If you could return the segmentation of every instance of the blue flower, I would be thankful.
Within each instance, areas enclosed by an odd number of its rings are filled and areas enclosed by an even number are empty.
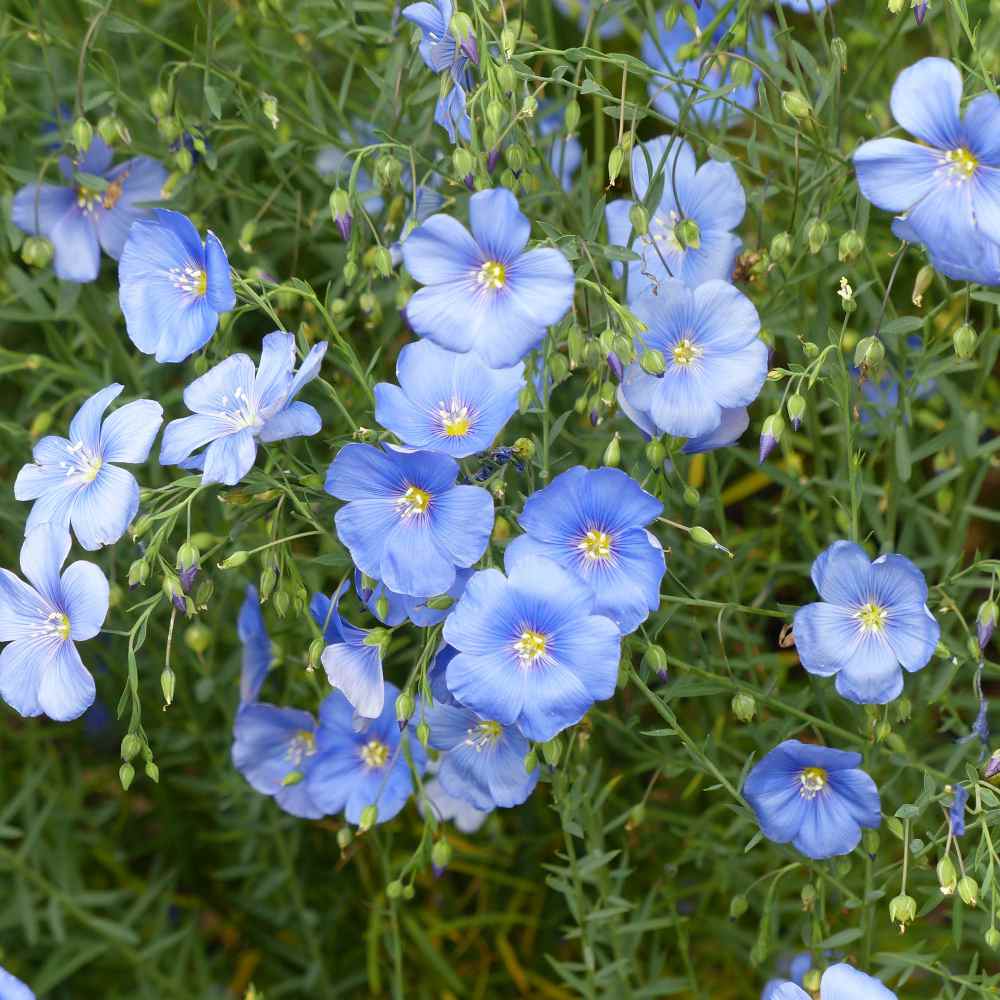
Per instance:
[[[812,960],[810,952],[804,952],[797,955],[789,961],[782,961],[782,971],[787,973],[791,977],[793,984],[801,986],[805,976],[810,970],[812,966]],[[780,1000],[780,993],[782,986],[787,987],[787,980],[781,979],[772,979],[766,983],[761,994],[761,1000]]]
[[[565,136],[563,132],[565,125],[565,108],[557,108],[547,113],[543,112],[539,119],[539,130],[542,137],[552,137],[548,155],[548,163],[554,175],[558,178],[564,190],[568,192],[572,189],[574,176],[582,163],[583,153],[581,141],[575,135]]]
[[[242,646],[242,665],[240,683],[240,703],[245,704],[255,702],[272,662],[272,647],[262,614],[258,593],[255,587],[248,585],[245,592],[245,598],[240,610],[237,621],[237,633]]]
[[[446,665],[447,686],[457,700],[482,718],[517,727],[530,739],[544,742],[580,720],[594,702],[610,698],[615,689],[620,653],[620,633],[611,619],[593,614],[594,594],[583,582],[552,560],[530,556],[521,559],[509,553],[506,576],[496,568],[477,572],[470,580],[463,595],[444,624],[444,639],[459,652]]]
[[[400,232],[399,238],[390,245],[391,260],[394,268],[399,266],[403,259],[402,250],[402,245],[413,230],[428,218],[440,210],[446,199],[430,184],[417,185],[411,204],[411,210]]]
[[[415,332],[459,354],[476,350],[491,367],[511,367],[543,340],[546,328],[560,320],[573,302],[574,274],[566,258],[554,247],[524,251],[530,232],[530,223],[509,191],[501,188],[479,192],[470,198],[471,235],[455,218],[442,214],[434,215],[408,236],[402,249],[406,269],[423,287],[414,294],[406,306],[406,317]]]
[[[310,605],[310,611],[314,619],[323,629],[327,645],[322,653],[321,660],[330,684],[343,693],[359,717],[363,719],[377,719],[383,711],[384,686],[382,656],[386,637],[383,630],[367,630],[356,627],[342,619],[339,612],[339,604],[346,586],[346,580],[331,599],[319,593],[313,595]]]
[[[961,785],[955,785],[953,793],[953,800],[948,809],[948,819],[952,835],[956,837],[965,836],[965,809],[968,798],[968,791]]]
[[[427,628],[440,623],[446,618],[449,610],[428,607],[425,599],[418,599],[392,591],[380,581],[368,580],[371,585],[366,587],[364,573],[355,571],[355,588],[358,595],[371,613],[384,624],[394,628],[409,619],[415,626]],[[457,601],[472,573],[472,569],[460,568],[456,570],[455,582],[444,594]],[[386,598],[385,614],[380,613],[379,602],[382,597]]]
[[[820,988],[820,1000],[897,1000],[896,994],[883,985],[880,981],[843,963],[828,968],[822,977]],[[811,1000],[810,996],[799,986],[794,983],[787,982],[780,985],[767,1000]]]
[[[0,967],[0,1000],[36,1000],[34,992],[23,982],[4,969]]]
[[[640,296],[656,296],[662,283],[673,277],[692,287],[711,279],[730,280],[742,241],[731,232],[742,220],[745,210],[745,194],[732,165],[710,160],[698,168],[691,147],[678,137],[661,137],[632,149],[632,187],[636,201],[644,202],[651,188],[662,184],[657,207],[650,214],[648,234],[634,237],[630,248],[642,258],[628,263],[628,301],[633,304]],[[610,203],[606,210],[609,243],[628,246],[632,225],[628,214],[634,202],[622,199]],[[674,231],[682,219],[697,226],[698,240],[682,245]],[[622,265],[616,262],[614,269],[617,276],[622,273]]]
[[[411,4],[401,11],[402,17],[420,28],[421,36],[419,52],[426,66],[437,74],[449,70],[457,82],[465,78],[469,59],[477,60],[474,37],[461,45],[457,43],[451,29],[453,8],[451,0],[434,0],[434,2],[419,2]]]
[[[59,159],[59,169],[69,186],[31,183],[17,192],[12,202],[11,221],[23,232],[47,237],[54,246],[54,271],[61,279],[78,282],[89,282],[97,279],[100,263],[100,248],[116,261],[121,256],[131,224],[148,214],[147,203],[159,200],[168,173],[160,163],[148,157],[137,157],[112,167],[112,151],[99,137],[95,137],[85,155],[75,164],[65,157]],[[80,175],[95,177],[101,182],[100,187],[88,188]]]
[[[885,704],[899,696],[904,686],[901,667],[912,673],[927,665],[940,637],[940,627],[926,605],[928,593],[925,577],[909,559],[897,554],[882,555],[871,563],[862,548],[853,542],[837,541],[816,558],[810,575],[823,601],[802,606],[795,614],[793,627],[796,647],[804,669],[818,676],[836,675],[836,689],[843,697],[860,704]]]
[[[587,469],[579,465],[557,476],[552,483],[528,498],[518,521],[526,533],[508,545],[508,554],[544,556],[557,562],[586,584],[595,594],[594,613],[612,619],[624,635],[634,631],[660,603],[659,585],[666,568],[661,545],[644,527],[662,512],[662,503],[639,486],[630,476],[616,468]]]
[[[345,445],[329,467],[324,488],[332,495],[349,502],[336,513],[335,522],[339,538],[348,549],[356,566],[367,576],[383,582],[394,592],[424,599],[448,592],[455,583],[456,567],[469,568],[483,555],[492,530],[494,518],[492,497],[484,488],[454,484],[460,468],[452,458],[429,452],[404,452],[358,444]]]
[[[165,428],[159,461],[163,465],[179,464],[186,468],[203,470],[202,482],[235,485],[247,474],[255,460],[258,440],[265,443],[316,434],[322,427],[320,416],[311,405],[293,400],[299,391],[317,376],[326,350],[326,342],[317,343],[295,373],[295,337],[291,333],[275,332],[264,337],[260,364],[256,372],[250,358],[243,354],[232,355],[190,384],[184,391],[184,402],[194,415],[173,421]],[[192,453],[206,445],[205,451],[192,457]]]
[[[29,584],[6,569],[0,569],[0,642],[8,643],[0,654],[0,697],[25,718],[43,714],[56,721],[69,721],[80,716],[95,700],[95,680],[81,661],[75,643],[98,635],[109,608],[109,583],[97,565],[76,561],[59,574],[71,546],[69,533],[52,525],[41,525],[28,534],[21,548],[20,567]]]
[[[426,817],[433,816],[437,822],[451,821],[461,833],[474,833],[482,826],[490,812],[477,809],[466,801],[450,795],[436,777],[423,784],[423,797],[420,802],[421,813]],[[427,771],[431,770],[430,763]]]
[[[713,56],[712,51],[732,27],[736,14],[732,9],[717,22],[720,3],[705,0],[695,11],[699,32],[698,38],[685,18],[679,17],[668,31],[665,27],[662,13],[657,15],[656,37],[647,32],[643,36],[641,50],[643,61],[654,70],[663,72],[651,78],[647,86],[654,107],[667,119],[677,122],[692,116],[698,121],[723,123],[741,118],[741,108],[752,108],[756,105],[759,71],[755,68],[747,85],[732,87],[725,97],[709,96],[730,83],[731,68],[736,62],[735,56],[758,63],[774,49],[773,24],[767,16],[748,26],[752,35],[750,47],[730,48],[725,60]],[[672,78],[692,81],[688,83],[676,83]],[[709,60],[709,67],[706,72],[702,64]]]
[[[467,100],[465,90],[461,84],[456,82],[445,95],[441,96],[436,103],[434,119],[436,123],[447,130],[450,142],[455,145],[458,141],[459,137],[466,142],[471,141],[471,123],[467,111]]]
[[[423,707],[422,715],[430,730],[429,745],[443,752],[438,773],[438,780],[449,795],[465,801],[483,812],[499,807],[513,807],[521,804],[531,795],[538,781],[539,772],[537,765],[529,774],[525,768],[525,759],[530,750],[530,742],[516,729],[485,718],[460,705],[434,704]]]
[[[892,89],[891,106],[895,121],[920,141],[919,143],[889,137],[864,143],[853,156],[861,193],[879,208],[905,215],[905,224],[896,234],[925,243],[933,261],[946,275],[964,280],[997,260],[997,249],[984,244],[1000,244],[1000,100],[994,94],[983,94],[969,103],[963,119],[958,111],[963,89],[960,71],[950,62],[939,58],[924,58],[901,72]]]
[[[119,261],[119,298],[129,337],[141,352],[155,355],[157,362],[179,362],[204,346],[216,331],[220,313],[231,311],[235,304],[228,259],[220,240],[209,230],[204,244],[190,219],[178,212],[156,208],[151,219],[138,221],[131,228]]]
[[[506,369],[489,368],[476,353],[455,354],[426,340],[404,346],[397,360],[396,372],[400,384],[380,383],[375,387],[375,419],[410,447],[448,454],[455,458],[465,457],[487,449],[517,409],[519,392],[525,386],[523,362]]]
[[[870,775],[859,769],[861,754],[787,740],[771,751],[752,769],[744,784],[743,795],[754,810],[764,836],[779,844],[792,843],[795,848],[810,858],[821,859],[850,853],[860,841],[862,828],[877,829],[881,822],[879,793]]]
[[[595,5],[594,0],[554,0],[556,7],[566,16],[575,19],[581,31],[586,31],[592,15],[592,9]],[[595,33],[601,38],[609,38],[621,33],[624,29],[623,22],[616,16],[607,17],[605,12],[612,8],[610,4],[599,0],[596,4],[597,10],[594,15],[597,25]]]
[[[255,790],[274,799],[283,810],[297,817],[315,819],[324,816],[324,811],[314,800],[309,791],[308,778],[316,767],[318,732],[315,718],[309,712],[254,702],[240,706],[234,724],[234,740],[231,751],[233,764]]]
[[[348,822],[357,824],[366,806],[376,805],[378,823],[385,822],[398,814],[413,791],[412,778],[394,708],[399,689],[386,682],[381,715],[361,730],[356,729],[351,705],[340,692],[334,692],[325,699],[320,708],[319,753],[307,781],[310,796],[329,814],[343,812]],[[407,737],[406,742],[410,760],[417,773],[422,774],[426,766],[426,754],[418,742]]]
[[[758,337],[760,319],[751,301],[731,285],[715,279],[690,290],[677,280],[662,282],[658,296],[644,296],[635,303],[634,312],[648,327],[636,349],[655,349],[662,353],[666,366],[663,376],[655,376],[631,370],[621,384],[623,396],[635,411],[647,415],[659,433],[699,439],[719,431],[726,411],[748,406],[759,393],[767,374],[767,347]]]
[[[69,439],[53,435],[41,438],[33,448],[34,462],[22,467],[13,486],[17,500],[35,500],[25,528],[29,532],[41,524],[50,523],[66,530],[72,529],[82,547],[92,551],[120,539],[136,515],[139,504],[139,486],[134,476],[113,463],[139,464],[145,462],[162,420],[162,406],[150,400],[137,400],[119,408],[102,422],[104,410],[124,390],[121,384],[113,383],[87,399],[70,422]]]

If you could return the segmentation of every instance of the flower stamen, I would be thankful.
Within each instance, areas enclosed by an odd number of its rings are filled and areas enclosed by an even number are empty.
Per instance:
[[[506,283],[506,270],[505,265],[498,261],[490,260],[483,263],[477,274],[476,281],[481,286],[495,290],[502,289]]]
[[[885,627],[888,616],[887,610],[883,607],[870,601],[857,611],[855,616],[859,621],[865,630],[874,631],[881,631]]]
[[[950,164],[949,174],[960,181],[965,181],[971,179],[977,171],[979,166],[978,160],[968,148],[961,147],[945,152],[945,161]]]
[[[595,528],[591,528],[577,546],[584,554],[588,560],[607,560],[611,558],[612,544],[612,538],[610,534]]]
[[[431,499],[431,495],[418,487],[411,485],[401,497],[396,501],[396,505],[400,509],[402,517],[406,518],[427,512]]]
[[[524,628],[514,645],[514,650],[523,665],[531,665],[546,655],[547,647],[547,637],[534,629]]]
[[[363,762],[369,768],[380,768],[386,765],[389,758],[389,749],[387,745],[378,740],[372,739],[361,748],[360,755]]]
[[[678,342],[672,349],[672,356],[675,366],[685,368],[689,366],[701,356],[703,349],[695,345],[691,339],[685,337]]]
[[[828,774],[825,769],[817,767],[807,767],[799,774],[800,784],[800,797],[811,800],[816,797],[828,785]]]

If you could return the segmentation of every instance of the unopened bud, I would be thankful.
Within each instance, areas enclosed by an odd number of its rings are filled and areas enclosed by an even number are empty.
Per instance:
[[[431,853],[431,860],[435,869],[440,870],[444,870],[448,865],[452,856],[452,849],[450,845],[447,841],[442,839],[434,843]]]
[[[871,336],[860,339],[855,349],[854,362],[857,367],[865,367],[874,371],[880,366],[885,356],[885,347],[878,338]]]
[[[733,696],[731,703],[731,709],[736,718],[745,723],[751,722],[756,714],[756,701],[754,697],[748,693],[744,692],[739,692]]]
[[[603,465],[610,467],[616,467],[620,465],[621,457],[620,437],[616,431],[603,453]]]
[[[581,117],[581,110],[579,102],[574,99],[567,104],[564,115],[564,126],[567,134],[572,134],[577,130]]]
[[[740,88],[749,86],[753,79],[754,68],[751,62],[745,58],[740,58],[731,63],[730,79],[735,86]]]
[[[890,919],[899,926],[901,932],[905,931],[908,924],[912,923],[916,915],[916,902],[910,895],[900,894],[889,903],[889,911]]]
[[[981,604],[976,616],[978,646],[981,651],[988,645],[994,633],[998,620],[998,605],[994,600],[988,599]]]
[[[1000,948],[1000,931],[998,931],[996,927],[991,926],[985,933],[984,939],[987,946],[995,950]]]
[[[150,94],[149,101],[150,109],[154,117],[158,119],[167,113],[170,106],[170,96],[164,89],[156,89]]]
[[[729,915],[731,919],[738,919],[746,913],[749,907],[749,903],[747,897],[741,893],[731,898],[729,910]]]
[[[184,642],[187,647],[197,654],[203,654],[211,646],[214,636],[212,629],[201,623],[196,621],[189,626],[185,631],[184,636]]]
[[[119,776],[122,787],[127,792],[134,778],[135,773],[134,768],[130,762],[124,762],[119,769]]]
[[[922,307],[924,294],[931,286],[935,273],[933,267],[929,265],[924,265],[919,270],[914,283],[912,295],[912,302],[918,308]]]
[[[46,267],[53,257],[54,247],[50,240],[42,236],[28,236],[24,241],[21,247],[21,259],[29,266],[40,268]]]
[[[414,708],[414,697],[407,691],[403,691],[397,696],[395,704],[395,710],[396,718],[402,728],[413,714]]]
[[[613,186],[621,172],[624,161],[624,152],[620,145],[616,145],[609,154],[608,165],[608,170],[609,182]]]
[[[402,882],[398,880],[393,880],[386,885],[386,897],[391,900],[396,900],[402,898],[404,886]]]
[[[430,728],[427,722],[422,720],[416,725],[416,736],[419,743],[425,748],[429,745],[430,732]]]
[[[360,833],[366,832],[374,826],[378,818],[378,810],[376,804],[369,804],[362,810],[358,825],[358,829]]]
[[[674,234],[678,242],[683,248],[695,250],[699,249],[701,244],[700,239],[700,229],[697,223],[694,219],[688,217],[681,220],[674,226]]]
[[[792,250],[792,239],[789,233],[782,232],[775,235],[772,239],[770,245],[770,256],[772,261],[778,263],[787,258],[790,254]]]
[[[958,359],[963,360],[969,360],[974,354],[977,342],[977,336],[975,330],[968,324],[963,324],[954,331],[953,336],[953,342],[955,353]]]
[[[629,219],[634,232],[638,235],[644,235],[648,233],[649,225],[649,216],[647,211],[643,205],[639,202],[633,202],[629,210]]]
[[[782,95],[782,105],[785,111],[791,116],[797,119],[808,119],[812,113],[812,107],[807,97],[797,90],[786,91]]]
[[[249,558],[249,552],[241,550],[233,553],[219,564],[219,568],[223,570],[238,568],[245,564]]]
[[[170,706],[174,699],[176,683],[176,676],[171,667],[165,667],[160,676],[160,681],[161,691],[163,695],[165,706]]]
[[[810,252],[814,255],[820,252],[820,251],[829,239],[830,229],[827,223],[817,218],[810,221],[806,227],[806,237]]]
[[[691,486],[686,486],[681,497],[686,505],[693,508],[698,506],[700,499],[700,494],[698,490]]]
[[[831,39],[830,45],[831,53],[835,61],[841,72],[845,72],[847,68],[848,58],[848,48],[844,39],[838,36]]]
[[[853,261],[859,257],[864,250],[865,246],[865,242],[860,233],[853,229],[844,233],[839,240],[838,249],[838,256],[840,261],[848,263]]]
[[[343,852],[350,844],[353,840],[353,833],[349,826],[343,826],[337,832],[337,841],[338,845]]]
[[[963,902],[968,906],[975,907],[977,904],[979,893],[979,886],[975,879],[968,875],[964,875],[958,882],[958,893]]]
[[[278,113],[278,101],[276,97],[270,94],[264,93],[261,96],[261,105],[264,116],[267,118],[273,129],[277,129],[280,121]]]
[[[121,756],[124,761],[131,761],[142,749],[143,745],[143,741],[136,733],[130,732],[123,737],[121,744]]]
[[[94,132],[93,128],[89,122],[85,117],[81,116],[76,119],[73,124],[71,130],[71,140],[73,144],[79,152],[84,153],[89,147],[93,139]]]
[[[801,421],[806,409],[806,402],[803,396],[798,393],[794,393],[788,400],[786,406],[787,413],[794,429],[797,430],[801,423]]]
[[[654,349],[650,349],[643,352],[640,358],[640,365],[645,373],[656,376],[662,375],[665,371],[666,367],[664,356],[661,351]]]
[[[558,735],[542,744],[542,751],[543,757],[548,764],[552,766],[556,766],[561,758],[563,749],[562,741]]]
[[[538,763],[536,749],[531,749],[524,759],[524,768],[526,773],[530,774],[534,772]]]
[[[646,445],[645,454],[648,463],[654,468],[659,468],[666,457],[666,448],[660,439],[654,438]]]
[[[950,858],[946,856],[939,861],[936,870],[941,893],[945,895],[953,895],[957,887],[957,873],[954,865]]]
[[[801,888],[800,896],[802,907],[805,912],[811,912],[814,907],[817,897],[817,892],[815,886],[811,883],[807,883]]]

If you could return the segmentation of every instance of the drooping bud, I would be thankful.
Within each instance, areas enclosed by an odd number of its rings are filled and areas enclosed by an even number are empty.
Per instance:
[[[740,58],[731,63],[730,79],[735,86],[740,88],[749,86],[753,79],[754,66],[747,58]]]
[[[578,128],[581,116],[581,110],[579,102],[574,99],[567,104],[564,115],[564,124],[567,135],[575,132]]]
[[[839,240],[838,249],[838,257],[841,262],[850,263],[857,259],[864,250],[865,246],[865,242],[860,233],[853,229],[844,233]]]
[[[604,452],[603,459],[603,465],[610,467],[616,467],[620,465],[621,458],[620,437],[616,431],[611,440],[608,444]]]
[[[729,917],[734,920],[738,919],[746,913],[749,907],[749,902],[746,896],[742,894],[738,894],[731,899],[729,910]]]
[[[633,202],[629,210],[629,219],[634,232],[638,235],[644,235],[648,233],[649,223],[649,218],[648,213],[644,206],[639,202]]]
[[[121,744],[121,758],[125,761],[131,761],[142,749],[144,744],[142,739],[135,732],[129,732],[123,738]]]
[[[807,97],[797,90],[786,91],[782,95],[782,105],[785,111],[791,116],[800,120],[809,118],[812,113],[812,106]]]
[[[359,819],[358,828],[359,833],[364,833],[371,829],[377,821],[378,815],[378,810],[376,804],[369,804],[363,809]]]
[[[829,238],[830,230],[829,225],[825,222],[817,218],[813,218],[806,226],[806,235],[807,241],[811,254],[815,255],[819,253],[825,245]]]
[[[651,644],[647,645],[643,653],[641,664],[644,668],[652,670],[663,683],[668,679],[668,658],[666,652],[659,644]]]
[[[914,18],[918,26],[922,26],[929,6],[928,0],[918,0],[913,7]]]
[[[126,762],[121,765],[119,772],[119,776],[122,787],[127,792],[134,778],[135,773],[134,768],[131,763]]]
[[[658,469],[662,464],[666,457],[666,449],[662,441],[658,438],[654,438],[646,444],[645,453],[647,461],[654,469]]]
[[[938,863],[936,869],[940,890],[943,895],[953,895],[956,890],[958,881],[956,869],[949,856],[945,856]]]
[[[640,358],[640,365],[644,372],[651,375],[656,376],[662,375],[665,371],[666,367],[664,355],[658,349],[649,349],[644,351]]]
[[[780,439],[784,429],[784,420],[778,412],[764,419],[759,445],[759,463],[763,464]]]
[[[974,354],[977,342],[977,336],[975,330],[968,324],[963,324],[954,331],[953,336],[953,343],[956,356],[960,360],[969,360]]]
[[[473,23],[469,15],[460,11],[453,15],[450,26],[453,37],[457,40],[462,51],[472,62],[478,64],[479,57]]]
[[[684,218],[678,222],[674,228],[674,235],[681,246],[687,249],[698,250],[701,244],[700,237],[700,229],[696,221],[691,218]]]
[[[154,117],[158,119],[167,113],[170,105],[170,96],[164,89],[156,89],[150,94],[149,101],[150,109]]]
[[[803,416],[806,409],[806,402],[803,396],[796,392],[787,400],[786,409],[794,430],[798,430]]]
[[[930,287],[933,281],[935,272],[933,267],[929,265],[924,265],[919,270],[914,283],[912,295],[912,302],[918,309],[922,307],[924,294]]]
[[[830,45],[831,52],[837,64],[842,72],[846,72],[848,61],[848,49],[845,40],[838,36],[831,39]]]
[[[772,239],[770,245],[770,256],[772,261],[779,263],[790,255],[793,246],[791,235],[787,232],[782,232],[775,235]]]
[[[977,631],[977,639],[980,650],[984,650],[989,643],[994,633],[997,623],[999,610],[996,601],[989,599],[981,604],[976,617]]]
[[[187,647],[197,654],[203,654],[211,645],[214,638],[214,634],[212,630],[200,622],[196,621],[185,630],[184,637],[184,642]]]
[[[329,204],[330,212],[333,220],[337,226],[341,236],[345,241],[350,238],[352,223],[352,215],[350,209],[350,200],[347,192],[337,187],[330,193]]]
[[[395,704],[395,712],[397,721],[401,730],[405,727],[414,710],[414,699],[411,693],[404,691],[397,696]]]
[[[738,692],[733,697],[731,703],[731,709],[736,718],[744,723],[748,723],[752,721],[756,713],[756,700],[752,695],[746,692]]]
[[[620,382],[622,380],[624,369],[621,361],[614,352],[609,352],[606,359],[609,369],[616,380]]]
[[[608,165],[608,170],[609,182],[613,187],[621,171],[624,161],[624,152],[620,145],[616,145],[609,154]]]
[[[272,129],[277,129],[280,122],[278,111],[278,101],[275,96],[267,93],[260,94],[262,112],[271,125]]]
[[[905,932],[906,928],[916,917],[916,902],[910,895],[900,894],[889,903],[889,911],[890,919],[898,925],[901,933]]]
[[[164,697],[165,707],[171,706],[174,698],[176,683],[176,676],[171,667],[165,667],[160,676],[161,691]]]
[[[21,247],[21,258],[29,266],[43,268],[49,264],[53,256],[54,250],[53,244],[44,236],[28,236],[24,241]]]
[[[977,881],[969,875],[964,875],[958,882],[958,893],[963,902],[968,906],[975,907],[977,904],[979,893],[979,887]]]
[[[807,882],[802,888],[800,892],[800,896],[803,912],[812,912],[817,898],[817,890],[813,884]]]
[[[85,117],[81,116],[76,119],[73,124],[71,130],[71,141],[80,153],[86,152],[92,142],[94,133],[93,127]]]
[[[439,874],[447,868],[452,856],[452,848],[446,840],[442,839],[435,842],[432,848],[431,855],[432,864],[437,874]]]
[[[562,755],[563,749],[562,741],[558,735],[542,744],[542,753],[546,763],[553,767],[558,765]]]
[[[885,347],[877,337],[869,336],[860,340],[855,348],[854,362],[857,367],[865,369],[870,372],[876,371],[881,365],[885,357]]]
[[[464,147],[459,146],[452,152],[452,162],[455,172],[458,177],[464,177],[473,173],[475,165],[475,161],[472,153]]]

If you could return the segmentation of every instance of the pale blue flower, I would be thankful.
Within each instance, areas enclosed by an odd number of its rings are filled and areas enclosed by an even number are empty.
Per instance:
[[[897,1000],[896,994],[887,988],[878,980],[844,963],[841,963],[828,968],[822,977],[820,988],[820,1000]],[[799,986],[794,983],[786,982],[778,987],[768,1000],[811,1000],[810,996]]]

